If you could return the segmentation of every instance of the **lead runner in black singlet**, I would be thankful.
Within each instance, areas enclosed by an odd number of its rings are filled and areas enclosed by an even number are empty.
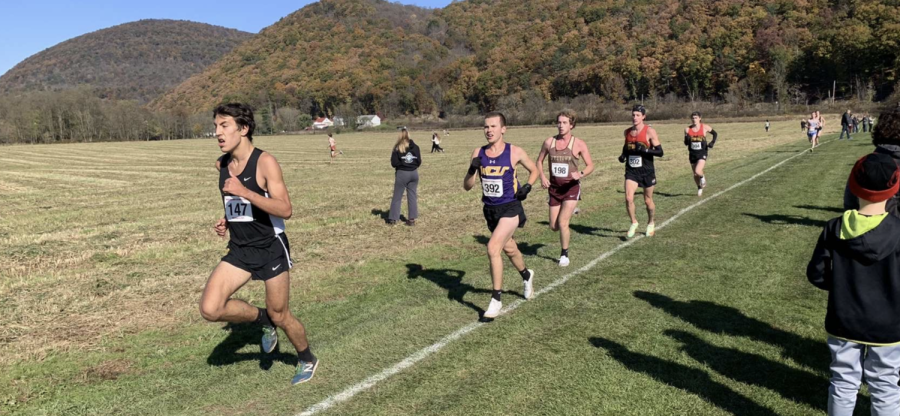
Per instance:
[[[277,327],[282,329],[298,352],[298,364],[291,384],[296,384],[311,380],[319,362],[311,353],[304,326],[289,310],[290,275],[289,270],[292,266],[287,238],[284,232],[284,220],[292,216],[292,207],[280,166],[272,155],[254,147],[252,137],[255,126],[252,109],[244,104],[232,103],[216,107],[214,114],[218,144],[224,155],[217,160],[216,167],[219,172],[219,187],[222,197],[225,214],[214,227],[218,235],[223,237],[230,231],[229,250],[209,277],[200,302],[200,313],[207,321],[239,323],[255,322],[263,326],[262,350],[267,353],[272,352],[277,344]],[[242,300],[230,298],[233,294],[251,279],[264,281],[266,291],[266,309],[255,307]]]

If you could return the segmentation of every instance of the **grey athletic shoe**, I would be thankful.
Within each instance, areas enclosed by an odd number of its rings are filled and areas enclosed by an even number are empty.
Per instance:
[[[532,269],[528,269],[529,274],[529,278],[527,280],[523,280],[524,285],[523,294],[526,300],[531,300],[534,296],[533,280],[534,276],[534,272]]]
[[[278,340],[277,328],[272,326],[265,325],[263,328],[263,335],[261,340],[261,344],[262,350],[266,353],[270,353],[276,348]]]

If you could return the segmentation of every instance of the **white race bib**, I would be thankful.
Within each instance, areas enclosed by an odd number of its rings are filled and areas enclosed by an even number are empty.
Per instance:
[[[642,156],[638,155],[630,155],[628,158],[628,163],[630,167],[634,168],[638,168],[642,167]]]
[[[691,142],[691,150],[702,150],[702,142]]]
[[[497,198],[503,196],[503,183],[502,179],[482,179],[483,193],[484,196]]]
[[[569,176],[569,163],[551,163],[551,175],[554,177],[565,178]]]
[[[224,196],[225,212],[227,222],[250,222],[254,221],[251,202],[245,198],[233,196]]]

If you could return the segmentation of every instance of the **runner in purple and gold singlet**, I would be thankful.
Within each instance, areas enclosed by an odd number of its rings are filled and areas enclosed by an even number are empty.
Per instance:
[[[524,283],[524,297],[530,300],[533,296],[533,270],[528,269],[513,237],[515,230],[524,226],[526,219],[521,201],[525,200],[538,176],[538,172],[534,164],[522,148],[505,143],[503,136],[506,132],[506,119],[502,113],[494,112],[485,115],[484,124],[484,134],[488,144],[473,151],[469,169],[464,179],[464,189],[468,191],[475,187],[477,177],[481,179],[482,191],[483,212],[491,236],[487,246],[492,282],[492,298],[482,318],[495,318],[500,314],[502,307],[501,297],[503,272],[503,263],[501,252],[507,256],[522,276]],[[530,174],[527,183],[520,185],[516,176],[518,165],[523,165]]]
[[[594,165],[587,147],[583,140],[573,136],[572,132],[576,124],[576,116],[573,110],[563,110],[557,117],[557,123],[558,135],[545,140],[538,156],[536,163],[540,176],[542,187],[548,189],[549,223],[551,230],[560,232],[561,253],[558,263],[560,267],[566,267],[570,263],[568,250],[570,239],[569,223],[581,198],[581,184],[580,180],[594,170]],[[550,166],[550,178],[545,177],[543,169],[543,162],[545,158],[549,158]],[[585,164],[584,170],[579,170],[578,160],[583,160]]]

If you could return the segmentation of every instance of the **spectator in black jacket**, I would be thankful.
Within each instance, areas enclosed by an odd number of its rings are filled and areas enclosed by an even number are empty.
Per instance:
[[[417,170],[421,163],[420,149],[409,137],[408,131],[404,127],[394,147],[391,157],[391,163],[395,170],[395,180],[394,189],[389,216],[387,222],[390,226],[396,224],[400,216],[402,197],[405,189],[407,194],[408,210],[407,225],[413,226],[418,215],[417,202],[417,188],[419,177]]]
[[[841,126],[842,128],[839,140],[842,140],[846,131],[846,135],[847,133],[848,140],[853,140],[851,135],[853,126],[852,115],[849,109],[843,115],[841,119]]]
[[[817,287],[829,292],[825,328],[828,335],[827,344],[831,352],[831,380],[828,399],[828,415],[852,415],[863,375],[869,387],[873,415],[900,415],[900,322],[897,318],[900,314],[900,219],[886,212],[884,203],[900,190],[900,168],[891,156],[883,153],[872,153],[861,158],[854,166],[848,179],[849,187],[858,200],[859,210],[848,210],[840,217],[828,221],[820,236],[807,269],[808,280]]]

